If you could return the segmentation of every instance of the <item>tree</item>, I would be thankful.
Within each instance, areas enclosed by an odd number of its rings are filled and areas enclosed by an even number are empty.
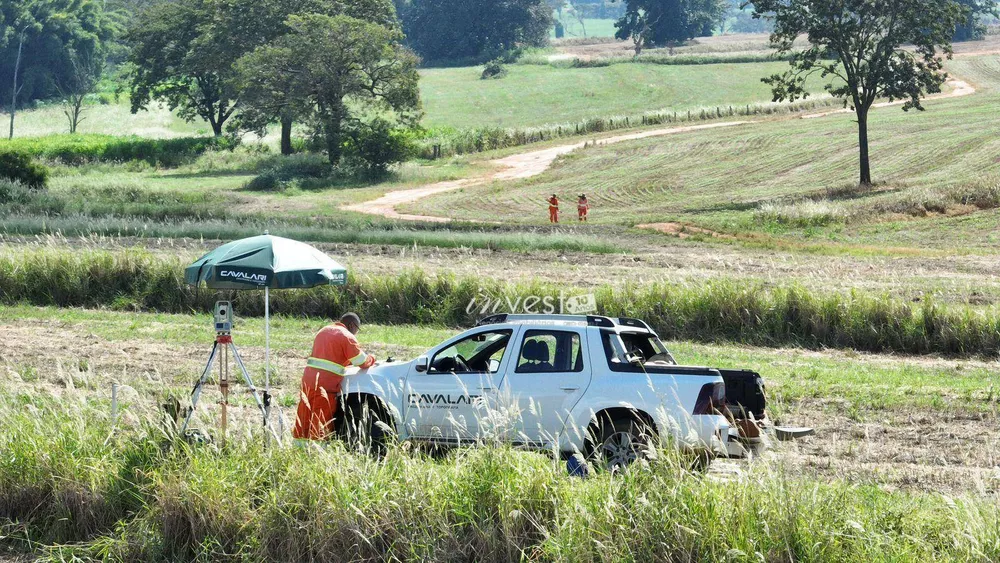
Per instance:
[[[405,14],[403,25],[409,45],[427,61],[433,62],[467,60],[471,59],[481,62],[492,59],[520,46],[543,46],[547,44],[550,30],[553,24],[552,7],[544,0],[483,0],[476,2],[465,0],[415,0]]]
[[[354,0],[344,3],[325,0],[285,0],[278,2],[271,0],[214,0],[214,14],[211,27],[206,32],[218,35],[212,41],[226,46],[221,50],[243,56],[289,32],[286,22],[291,15],[311,13],[330,15],[342,14],[397,30],[400,26],[392,0]],[[291,99],[286,91],[276,96],[254,89],[257,83],[249,76],[236,72],[234,90],[239,93],[241,104],[237,125],[240,129],[264,134],[269,126],[276,121],[280,122],[281,138],[280,144],[282,154],[292,154],[291,132],[294,121],[293,116],[303,114],[300,109],[273,105],[275,100],[283,100],[287,104],[295,104],[298,100]],[[247,73],[251,75],[255,72],[251,68]]]
[[[752,0],[756,17],[770,17],[776,25],[770,43],[779,53],[790,57],[791,70],[762,80],[772,87],[775,101],[792,101],[809,96],[805,84],[809,76],[836,77],[840,82],[831,82],[825,86],[830,95],[841,98],[856,112],[858,122],[861,185],[872,185],[869,151],[868,114],[877,99],[906,100],[903,110],[922,109],[921,97],[939,91],[946,78],[938,48],[950,58],[952,51],[950,42],[957,23],[967,15],[966,10],[954,0],[760,0]],[[802,35],[807,36],[809,44],[805,49],[795,49],[794,42]]]
[[[672,47],[689,40],[704,35],[707,28],[711,34],[711,28],[721,21],[726,11],[726,0],[625,0],[626,4],[625,14],[614,24],[617,29],[615,37],[622,40],[640,41],[643,46],[667,46]],[[637,51],[641,50],[641,46],[637,46]]]
[[[263,97],[253,105],[260,107],[275,107],[294,114],[295,118],[312,120],[323,135],[330,163],[337,166],[340,162],[345,144],[345,124],[357,121],[357,112],[368,110],[395,114],[408,121],[416,123],[419,106],[417,58],[402,45],[403,36],[399,30],[344,15],[307,14],[290,16],[286,23],[289,32],[241,59],[239,67],[248,91]]]
[[[105,9],[101,0],[0,0],[0,87],[3,91],[3,103],[11,102],[11,137],[16,112],[19,106],[38,100],[52,98],[58,94],[58,85],[73,72],[71,56],[75,53],[81,56],[90,56],[103,50],[120,29],[118,15]]]
[[[129,47],[131,109],[133,113],[146,109],[152,100],[163,100],[182,117],[190,121],[198,116],[208,122],[216,136],[222,136],[224,124],[235,112],[238,101],[237,93],[232,89],[233,65],[243,49],[233,50],[234,40],[224,34],[212,33],[213,4],[211,0],[182,0],[154,4],[141,13],[128,31],[127,40]]]
[[[981,40],[985,38],[987,31],[986,25],[982,21],[981,17],[990,15],[997,16],[997,6],[995,0],[956,0],[968,9],[968,16],[961,21],[956,28],[953,40],[956,42]]]
[[[748,34],[771,33],[773,29],[771,22],[764,18],[754,18],[752,9],[745,0],[729,0],[730,4],[728,16],[729,33]]]
[[[18,45],[17,52],[12,79],[12,92],[10,108],[10,116],[9,139],[13,139],[14,133],[15,118],[17,106],[18,97],[23,88],[23,84],[18,83],[20,69],[23,53],[23,48],[25,40],[25,35],[29,26],[25,26],[18,35]]]
[[[635,57],[639,57],[644,47],[650,42],[651,32],[651,28],[647,19],[644,11],[627,11],[622,18],[616,25],[620,31],[615,36],[620,39],[626,39],[621,36],[622,30],[627,29],[628,33],[627,38],[633,42],[633,46]]]
[[[586,26],[586,20],[590,15],[591,3],[584,0],[568,0],[573,10],[573,15],[577,20],[581,27],[583,37],[587,37]]]
[[[103,74],[105,61],[103,53],[94,53],[81,55],[74,53],[71,56],[72,71],[60,81],[57,87],[64,101],[64,111],[69,123],[69,133],[75,134],[80,123],[84,120],[83,113],[86,96],[94,92]]]

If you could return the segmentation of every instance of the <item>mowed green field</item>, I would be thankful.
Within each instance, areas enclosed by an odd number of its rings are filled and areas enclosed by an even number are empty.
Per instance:
[[[611,19],[606,19],[584,18],[583,25],[575,18],[568,14],[562,18],[565,33],[564,37],[568,39],[573,38],[599,38],[614,37],[616,31],[615,24],[617,20]],[[554,26],[550,33],[551,38],[555,39],[555,30]]]
[[[541,202],[547,194],[558,193],[566,200],[583,191],[591,197],[591,222],[626,225],[675,221],[731,233],[750,231],[884,245],[991,247],[997,242],[997,212],[960,205],[966,195],[989,199],[994,192],[1000,170],[1000,120],[997,116],[1000,64],[995,57],[961,58],[950,63],[950,71],[978,87],[976,95],[926,102],[927,112],[904,112],[898,107],[874,109],[871,119],[872,163],[877,186],[871,191],[855,191],[857,168],[857,131],[852,114],[839,114],[816,119],[787,118],[586,149],[569,154],[543,175],[514,184],[496,184],[439,195],[409,206],[409,210],[461,218],[537,224],[546,220]],[[936,205],[943,201],[947,208],[935,214]]]
[[[635,116],[647,111],[699,109],[765,103],[771,101],[771,91],[759,78],[783,70],[788,64],[776,63],[693,65],[620,64],[596,68],[557,68],[546,65],[510,65],[508,77],[497,80],[480,80],[481,67],[421,70],[421,91],[425,111],[424,126],[464,128],[486,126],[517,127],[576,122],[585,118],[622,115]]]
[[[576,122],[595,117],[638,115],[644,112],[664,110],[682,111],[766,103],[772,98],[768,87],[760,82],[760,77],[781,71],[783,63],[671,66],[648,64],[620,64],[597,68],[558,68],[547,65],[508,65],[509,75],[501,80],[480,80],[482,67],[465,67],[421,70],[420,84],[425,127],[465,129],[488,126],[523,127]],[[115,103],[88,106],[78,132],[159,138],[211,134],[208,125],[200,121],[187,123],[162,105],[132,115],[125,99]],[[16,137],[39,136],[67,133],[68,127],[61,105],[50,104],[41,108],[17,113],[15,133]]]

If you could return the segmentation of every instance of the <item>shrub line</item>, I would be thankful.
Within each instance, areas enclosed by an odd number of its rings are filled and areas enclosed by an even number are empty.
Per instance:
[[[510,312],[509,303],[524,303],[529,296],[569,296],[594,292],[600,314],[644,318],[666,339],[708,342],[728,342],[759,346],[798,346],[810,348],[846,348],[870,352],[994,358],[1000,353],[1000,311],[938,304],[929,297],[918,303],[858,292],[818,294],[795,285],[774,287],[738,280],[718,280],[696,286],[661,283],[580,289],[539,282],[508,282],[477,277],[431,276],[415,269],[395,276],[351,276],[346,287],[274,292],[271,303],[273,314],[330,318],[348,310],[358,311],[367,321],[383,324],[435,323],[450,326],[470,326],[480,317],[491,312]],[[0,254],[0,303],[49,306],[102,308],[176,313],[207,312],[220,295],[214,291],[189,287],[183,281],[183,263],[142,251],[69,251],[42,249]],[[257,316],[264,314],[260,292],[223,292],[239,314]]]

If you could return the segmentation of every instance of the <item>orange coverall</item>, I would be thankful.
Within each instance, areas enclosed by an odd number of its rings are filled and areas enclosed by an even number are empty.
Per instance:
[[[579,198],[578,201],[578,215],[579,221],[586,221],[589,208],[589,202],[587,198]]]
[[[554,196],[548,199],[550,220],[551,223],[558,223],[559,200]]]
[[[302,379],[300,397],[293,436],[296,439],[323,440],[332,430],[332,421],[337,409],[337,400],[346,371],[346,367],[350,365],[358,366],[363,369],[372,366],[376,359],[362,351],[356,337],[340,322],[322,328],[315,337],[311,355],[307,362]]]

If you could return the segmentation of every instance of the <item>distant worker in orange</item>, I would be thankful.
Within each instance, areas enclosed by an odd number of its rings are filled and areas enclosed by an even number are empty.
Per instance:
[[[581,194],[578,199],[577,205],[578,211],[578,220],[582,222],[586,222],[589,209],[589,202],[586,194]]]
[[[548,199],[549,209],[549,217],[551,223],[558,223],[559,201],[556,194],[552,194],[552,196]]]
[[[359,332],[361,323],[358,315],[354,313],[345,313],[338,322],[325,327],[317,333],[303,376],[293,438],[298,439],[324,440],[333,429],[332,425],[343,380],[348,366],[357,366],[363,369],[375,364],[375,357],[367,354],[361,349],[355,335]]]

